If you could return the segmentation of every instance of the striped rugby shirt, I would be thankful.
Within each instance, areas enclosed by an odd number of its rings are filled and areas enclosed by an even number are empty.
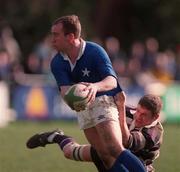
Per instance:
[[[128,142],[128,146],[127,148],[139,158],[144,164],[147,168],[147,171],[149,172],[153,172],[154,170],[153,166],[152,165],[153,161],[159,156],[160,151],[160,147],[162,143],[163,135],[163,128],[160,122],[156,121],[154,121],[151,125],[140,128],[136,128],[134,124],[134,120],[133,117],[136,109],[132,107],[126,107],[127,124],[131,134]]]

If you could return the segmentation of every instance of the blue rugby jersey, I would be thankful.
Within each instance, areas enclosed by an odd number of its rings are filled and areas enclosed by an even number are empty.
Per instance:
[[[97,44],[92,42],[87,42],[83,41],[83,42],[79,57],[74,65],[71,63],[67,56],[61,53],[57,53],[54,57],[51,62],[51,70],[56,80],[58,87],[62,86],[71,85],[81,82],[88,82],[93,83],[98,82],[102,80],[106,77],[108,76],[112,76],[116,78],[116,75],[113,69],[112,64],[107,54],[103,48]],[[104,92],[98,92],[96,96],[104,95],[113,96],[117,93],[122,91],[122,90],[119,84],[118,84],[117,88]]]

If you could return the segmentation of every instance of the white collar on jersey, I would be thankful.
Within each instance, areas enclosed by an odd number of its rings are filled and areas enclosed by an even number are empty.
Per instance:
[[[158,120],[155,120],[154,122],[149,125],[145,126],[145,128],[150,128],[154,126],[158,123]]]
[[[154,122],[149,125],[147,125],[143,127],[142,127],[138,129],[146,128],[150,128],[155,126],[156,124],[157,126],[158,120],[155,120]],[[135,125],[135,120],[133,120],[130,125],[129,128],[130,131],[136,128]]]
[[[80,50],[77,58],[74,64],[72,64],[72,63],[67,55],[67,54],[61,52],[60,54],[61,54],[64,59],[65,60],[69,61],[71,69],[71,72],[73,70],[76,65],[78,59],[79,60],[81,58],[85,50],[86,44],[86,43],[82,38],[81,41]]]

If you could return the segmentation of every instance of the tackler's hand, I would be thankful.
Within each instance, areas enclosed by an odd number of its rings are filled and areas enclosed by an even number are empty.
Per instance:
[[[115,102],[118,108],[120,107],[124,107],[126,100],[126,96],[124,92],[123,91],[118,93],[114,96],[114,98]]]

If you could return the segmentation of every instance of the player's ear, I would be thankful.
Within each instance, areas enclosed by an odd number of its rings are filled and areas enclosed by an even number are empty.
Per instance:
[[[154,117],[154,121],[158,119],[159,118],[159,114],[155,114],[157,115],[154,115],[153,119]]]
[[[75,38],[74,34],[72,33],[70,33],[66,35],[67,40],[71,43],[73,43],[73,42]]]

